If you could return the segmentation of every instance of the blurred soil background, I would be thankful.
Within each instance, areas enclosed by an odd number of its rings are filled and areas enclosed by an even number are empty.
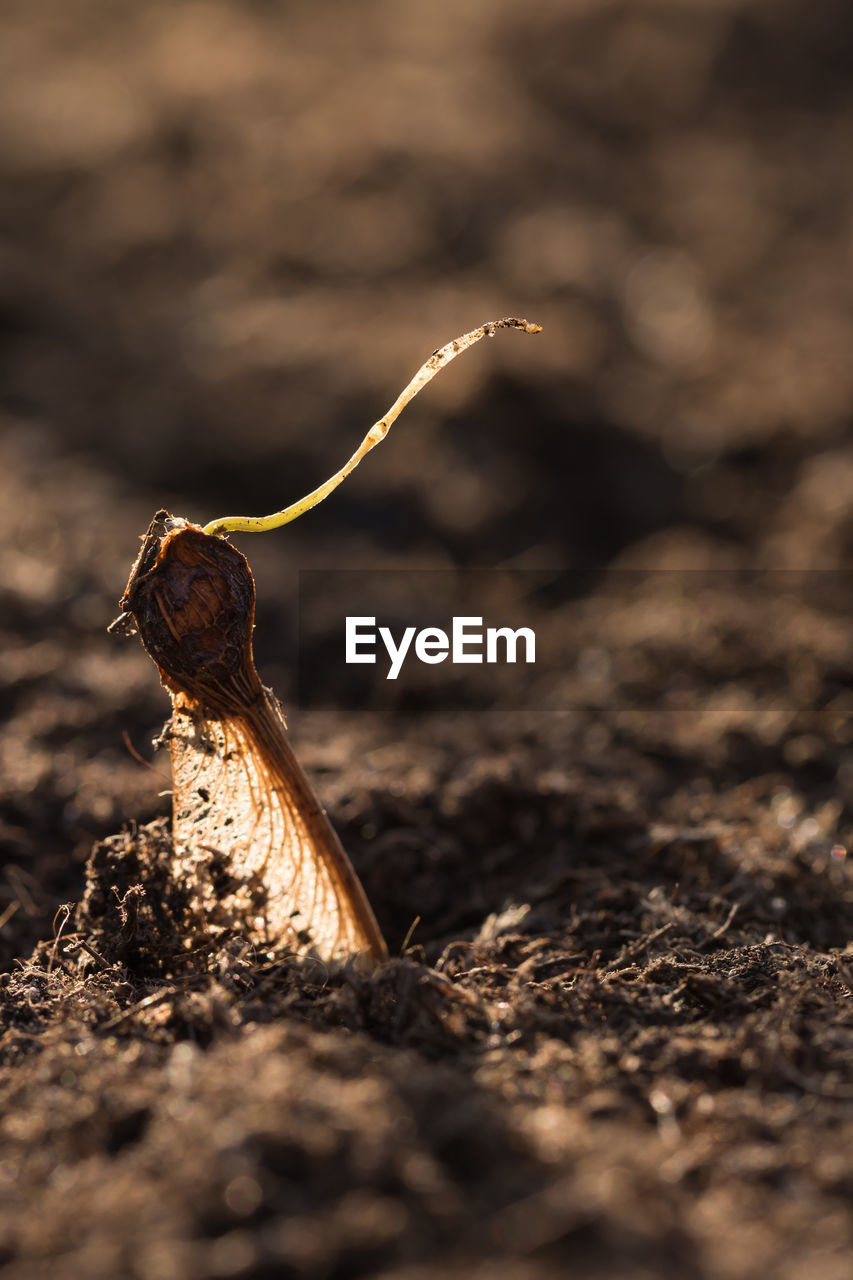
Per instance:
[[[853,982],[851,576],[853,565],[853,10],[845,0],[591,0],[382,2],[5,0],[0,45],[0,852],[0,1263],[11,1277],[325,1277],[666,1280],[847,1280],[853,1271]],[[545,326],[536,339],[507,333],[461,357],[408,411],[383,445],[330,501],[286,531],[237,541],[257,574],[257,665],[291,710],[293,742],[342,835],[397,958],[371,978],[248,953],[238,940],[193,951],[158,913],[156,855],[166,838],[168,762],[150,749],[168,702],[140,645],[105,635],[145,528],[158,506],[203,522],[228,511],[266,513],[302,495],[340,465],[432,348],[487,319],[521,313]],[[565,639],[556,711],[488,709],[455,697],[319,711],[292,705],[299,569],[490,567],[584,573],[582,589],[536,593],[529,622]],[[89,874],[89,896],[117,891],[112,916],[75,915],[94,843],[106,839]],[[148,877],[138,939],[129,939],[118,896]]]

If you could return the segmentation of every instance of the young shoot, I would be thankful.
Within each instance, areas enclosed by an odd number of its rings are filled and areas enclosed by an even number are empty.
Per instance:
[[[439,371],[464,351],[484,337],[492,337],[499,328],[516,329],[529,334],[541,332],[541,326],[521,318],[508,317],[486,323],[446,344],[434,352],[420,368],[383,417],[372,426],[355,452],[345,465],[316,489],[282,510],[263,517],[229,516],[218,518],[202,527],[205,534],[222,536],[232,532],[263,532],[275,529],[295,520],[318,504],[337,488],[371,450],[383,440],[391,426],[405,407],[435,376]]]

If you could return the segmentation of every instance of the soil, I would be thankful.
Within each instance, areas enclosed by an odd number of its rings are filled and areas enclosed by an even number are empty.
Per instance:
[[[171,1280],[248,1277],[684,1280],[847,1280],[853,1270],[853,790],[851,333],[853,16],[843,0],[677,4],[486,0],[413,6],[151,0],[121,12],[107,0],[13,0],[4,16],[0,113],[2,328],[0,475],[0,1264],[11,1278]],[[262,513],[297,498],[338,466],[432,348],[488,318],[519,312],[545,326],[538,338],[500,335],[449,368],[338,494],[288,530],[238,541],[256,572],[258,668],[286,704],[292,737],[373,903],[393,958],[372,973],[279,956],[189,926],[169,875],[168,760],[150,747],[169,705],[139,642],[106,635],[142,535],[159,506],[204,522],[229,510]],[[489,704],[457,683],[350,697],[340,671],[311,699],[295,669],[322,685],[330,649],[323,619],[297,652],[298,570],[470,568],[535,571],[528,617],[566,656],[538,672],[526,705]]]

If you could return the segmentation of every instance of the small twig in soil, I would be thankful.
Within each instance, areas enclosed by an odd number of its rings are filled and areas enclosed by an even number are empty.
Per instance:
[[[74,934],[66,938],[66,946],[65,955],[75,955],[77,950],[84,950],[100,966],[102,970],[110,970],[112,966],[80,935]],[[73,949],[68,945],[73,943]]]
[[[700,950],[723,937],[726,933],[736,917],[741,907],[741,902],[735,902],[730,909],[726,918],[720,925],[703,940],[698,943],[696,949]]]
[[[622,969],[644,950],[677,927],[677,921],[669,921],[649,934],[643,935],[624,947],[620,956],[609,964],[603,967],[602,973],[613,973]]]
[[[421,916],[417,915],[413,920],[406,934],[400,949],[400,954],[404,955],[411,941],[411,939],[416,929],[421,921]]]
[[[75,904],[63,904],[56,912],[53,920],[54,936],[54,942],[47,968],[49,974],[57,960],[57,949],[64,929],[71,917],[72,909]],[[59,917],[64,911],[64,915],[57,931],[57,921]]]

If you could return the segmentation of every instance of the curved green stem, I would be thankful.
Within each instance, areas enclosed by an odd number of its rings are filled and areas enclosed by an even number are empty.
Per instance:
[[[509,328],[532,334],[541,331],[541,326],[521,318],[507,317],[484,325],[450,342],[433,353],[421,367],[385,415],[370,428],[357,450],[343,467],[317,488],[283,510],[262,517],[228,516],[211,521],[202,528],[206,534],[221,536],[233,532],[262,532],[275,529],[294,520],[315,506],[330,494],[355,468],[366,454],[382,440],[402,410],[439,371],[459,354],[485,336],[491,337],[498,329]]]

